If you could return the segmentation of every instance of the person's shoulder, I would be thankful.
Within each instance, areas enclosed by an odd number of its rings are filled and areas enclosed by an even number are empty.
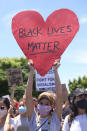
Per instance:
[[[0,130],[0,131],[4,131],[4,127],[3,126]]]
[[[64,120],[62,128],[62,131],[69,131],[70,127],[69,126],[69,119],[70,115],[67,115]]]
[[[70,118],[70,114],[66,116],[64,120],[64,123],[69,125]]]
[[[36,117],[37,119],[38,113],[34,111],[33,112],[31,118],[29,121],[30,123],[35,121]]]
[[[69,124],[73,122],[75,118],[73,116],[73,119],[71,113],[67,115],[64,120],[66,122]]]
[[[82,115],[78,115],[74,118],[79,120],[82,119],[84,120],[85,118],[87,121],[87,114],[80,114]]]
[[[20,115],[18,115],[12,119],[14,119],[14,121],[16,121],[20,119]]]
[[[66,116],[65,119],[66,120],[68,121],[70,117],[70,114]]]
[[[52,112],[52,117],[58,116],[57,115],[57,114],[55,110]]]
[[[55,118],[55,120],[60,122],[60,120],[55,110],[54,112],[53,110],[52,115],[52,120],[54,120]]]

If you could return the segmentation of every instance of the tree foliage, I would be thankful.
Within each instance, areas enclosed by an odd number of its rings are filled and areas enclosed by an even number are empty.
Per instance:
[[[70,92],[71,92],[77,88],[77,87],[80,88],[87,89],[87,77],[85,76],[81,77],[83,78],[79,77],[78,78],[77,80],[75,79],[72,81],[71,82],[70,79],[68,84]]]
[[[27,60],[23,57],[19,58],[0,58],[0,97],[4,95],[5,95],[9,94],[10,96],[12,89],[12,87],[8,86],[8,83],[6,71],[8,68],[13,68],[11,67],[15,68],[20,67],[22,70],[23,81],[23,85],[22,86],[18,86],[15,92],[15,98],[18,100],[23,96],[26,86],[29,74],[29,70],[30,71],[28,66],[27,64]],[[83,78],[79,77],[78,80],[74,79],[73,81],[70,81],[70,79],[68,84],[70,92],[71,92],[78,87],[81,88],[82,88],[86,89],[87,87],[87,77],[85,76],[81,77]],[[35,78],[34,76],[33,89],[33,96],[36,97],[39,95],[39,92],[36,92],[35,85]]]
[[[12,87],[9,87],[8,84],[7,76],[6,71],[8,68],[15,68],[20,67],[22,70],[23,81],[23,85],[22,86],[18,86],[16,89],[15,94],[15,98],[18,100],[22,97],[25,91],[26,86],[29,74],[29,70],[30,71],[28,66],[27,64],[27,60],[25,58],[21,57],[22,58],[0,58],[0,97],[4,95],[5,95],[9,94],[10,96],[12,89]],[[37,92],[36,94],[35,87],[35,80],[34,82],[33,86],[34,84],[33,91],[33,95],[36,96],[39,94]]]

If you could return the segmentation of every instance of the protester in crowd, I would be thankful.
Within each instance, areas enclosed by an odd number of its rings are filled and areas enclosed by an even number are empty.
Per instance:
[[[24,102],[26,101],[26,94],[25,96],[26,92],[26,89],[22,98],[19,99],[21,100],[18,101],[14,99],[14,96],[16,88],[16,84],[15,83],[12,87],[12,90],[10,98],[10,104],[12,105],[13,109],[14,113],[13,111],[14,114],[13,115],[14,117],[18,115],[19,113],[18,114],[19,110],[18,112],[19,105],[19,101],[25,101]]]
[[[55,109],[54,106],[54,95],[53,97],[52,93],[48,92],[44,92],[39,95],[38,100],[38,104],[37,106],[38,112],[35,112],[33,106],[32,88],[33,86],[33,77],[34,73],[33,62],[31,61],[29,61],[29,65],[30,69],[29,78],[27,83],[26,96],[26,103],[28,115],[29,123],[29,131],[49,131],[47,130],[52,131],[59,131],[60,127],[60,122],[62,107],[62,91],[61,84],[57,71],[57,66],[58,68],[60,64],[59,61],[56,61],[54,67],[53,65],[54,69],[55,76],[56,88],[56,100]]]
[[[13,129],[11,129],[11,122],[10,124],[11,117],[10,117],[12,112],[12,108],[11,106],[8,112],[8,114],[6,120],[5,127],[5,131],[10,131],[8,130],[13,131],[14,128],[14,131],[29,131],[29,125],[28,121],[27,112],[26,103],[24,99],[21,99],[21,101],[19,101],[19,106],[18,111],[19,109],[19,115],[14,118],[13,119],[14,122]]]
[[[63,103],[62,110],[62,119],[66,119],[64,118],[71,113],[71,110],[69,101],[68,98],[64,104]],[[69,96],[68,97],[69,99]]]
[[[87,93],[84,89],[78,88],[73,92],[73,93],[72,97],[73,96],[71,100],[70,101],[71,105],[70,103],[72,111],[70,114],[71,115],[66,116],[65,121],[64,119],[64,124],[62,130],[63,131],[87,131]]]
[[[68,95],[68,97],[66,101],[65,102],[62,107],[62,111],[61,124],[60,130],[62,130],[62,129],[64,122],[65,117],[71,113],[70,101],[69,103],[71,95],[72,94]]]
[[[10,98],[10,103],[12,106],[14,110],[14,115],[13,113],[14,117],[18,114],[18,112],[19,102],[14,99],[14,94],[16,89],[16,85],[15,83],[12,87],[12,90]]]
[[[8,98],[1,98],[0,101],[0,131],[4,131],[4,127],[7,115],[9,107],[10,107],[10,103]],[[11,122],[12,124],[12,121]]]

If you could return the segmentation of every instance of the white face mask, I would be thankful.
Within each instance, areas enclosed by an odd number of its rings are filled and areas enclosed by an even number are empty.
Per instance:
[[[1,110],[0,108],[0,119],[6,115],[7,114],[7,110]]]

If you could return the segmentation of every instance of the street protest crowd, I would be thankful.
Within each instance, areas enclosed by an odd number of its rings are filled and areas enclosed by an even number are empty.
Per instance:
[[[67,100],[63,103],[62,102],[62,92],[61,83],[58,72],[58,69],[60,65],[59,59],[57,62],[56,60],[53,66],[54,70],[56,87],[56,91],[54,92],[51,91],[43,92],[36,98],[32,96],[32,92],[34,71],[33,61],[29,61],[28,65],[29,65],[30,70],[29,74],[29,78],[28,78],[26,90],[22,98],[18,101],[17,102],[14,98],[14,94],[16,89],[16,85],[13,85],[13,90],[10,97],[10,101],[8,98],[0,98],[0,131],[87,131],[87,91],[81,88],[77,88],[71,93],[73,94],[68,94]]]

